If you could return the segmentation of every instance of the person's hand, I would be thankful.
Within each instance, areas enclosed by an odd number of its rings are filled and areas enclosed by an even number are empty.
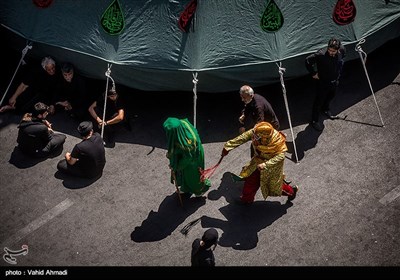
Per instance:
[[[9,100],[9,105],[13,107],[15,107],[16,101],[16,97],[12,96]]]
[[[55,110],[55,109],[54,105],[50,105],[48,109],[49,114],[52,114],[50,115],[54,114]]]
[[[242,114],[239,118],[239,122],[242,124],[244,124],[245,116]]]
[[[245,132],[245,127],[240,127],[239,130],[239,134],[241,134]]]
[[[221,156],[224,157],[227,155],[228,155],[229,151],[224,148],[223,149],[221,153]]]
[[[43,120],[43,123],[50,129],[52,129],[52,124],[47,120]]]
[[[66,105],[65,110],[69,111],[72,110],[72,106],[68,101],[67,103],[67,107]]]
[[[259,164],[257,165],[257,169],[260,171],[265,169],[266,168],[266,164],[264,163]]]
[[[317,73],[311,77],[314,79],[317,79],[318,81],[319,77],[318,73]]]

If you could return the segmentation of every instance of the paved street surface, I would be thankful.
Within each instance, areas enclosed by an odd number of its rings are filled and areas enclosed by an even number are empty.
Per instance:
[[[307,77],[286,82],[287,91],[294,136],[294,142],[289,126],[280,84],[272,85],[256,89],[273,104],[286,134],[289,148],[285,164],[287,178],[300,186],[297,198],[291,203],[286,203],[286,197],[268,198],[265,202],[258,192],[255,204],[248,206],[237,205],[234,201],[240,194],[244,183],[231,181],[230,172],[238,174],[249,158],[249,145],[244,145],[229,153],[211,178],[212,186],[205,198],[184,198],[181,208],[173,185],[169,182],[169,170],[166,156],[166,138],[161,124],[170,116],[193,120],[193,94],[189,92],[165,93],[146,93],[120,87],[121,91],[128,100],[127,106],[131,114],[132,130],[124,130],[118,135],[115,148],[106,149],[107,164],[103,176],[96,181],[76,179],[58,174],[56,164],[79,140],[76,128],[78,123],[60,114],[48,118],[55,130],[67,134],[63,154],[43,161],[28,159],[16,148],[17,126],[21,116],[10,113],[0,114],[0,168],[1,182],[0,241],[2,249],[21,250],[23,245],[28,245],[29,253],[15,257],[18,264],[11,265],[2,259],[0,265],[13,268],[26,267],[112,266],[133,266],[180,267],[189,266],[192,240],[201,236],[206,228],[215,227],[220,235],[219,245],[214,252],[218,267],[279,267],[284,266],[305,267],[377,267],[400,267],[400,150],[399,146],[400,116],[400,41],[398,37],[368,55],[367,68],[384,123],[383,127],[360,60],[346,62],[342,83],[332,105],[332,112],[346,119],[325,120],[323,132],[317,132],[309,125],[314,89],[312,81]],[[207,168],[217,163],[224,143],[237,135],[237,121],[242,105],[238,92],[214,94],[199,92],[197,102],[197,127],[203,142]],[[11,77],[19,58],[18,53],[7,70]],[[185,235],[180,232],[190,222],[194,222]],[[106,86],[103,81],[91,90],[101,90]],[[2,93],[10,82],[2,78]],[[300,161],[296,163],[294,144]]]

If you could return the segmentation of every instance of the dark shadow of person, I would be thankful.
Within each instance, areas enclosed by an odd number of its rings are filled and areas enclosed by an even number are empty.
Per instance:
[[[203,228],[220,228],[223,232],[219,240],[218,245],[225,247],[231,247],[237,250],[249,250],[256,247],[258,242],[258,232],[267,227],[282,216],[287,213],[287,209],[293,205],[292,203],[281,204],[279,201],[256,201],[249,205],[239,205],[234,202],[240,195],[243,186],[243,182],[234,182],[231,178],[230,172],[226,172],[223,176],[220,185],[217,190],[214,190],[209,193],[209,199],[212,200],[224,197],[229,204],[219,209],[226,219],[226,220],[217,219],[212,217],[204,216],[201,217],[201,224]]]
[[[26,169],[32,167],[41,162],[47,160],[45,159],[57,157],[62,153],[62,147],[47,157],[37,158],[29,156],[23,153],[18,147],[19,146],[16,146],[11,154],[9,161],[9,163],[20,169]]]
[[[206,203],[206,197],[195,197],[189,198],[182,195],[183,207],[180,204],[176,193],[173,193],[165,198],[160,205],[157,212],[151,210],[146,220],[142,222],[141,226],[135,227],[134,231],[131,234],[131,240],[135,242],[150,242],[162,240],[168,236],[183,222],[198,209]]]
[[[89,186],[101,178],[102,174],[98,175],[97,177],[91,178],[84,178],[71,176],[62,172],[58,171],[57,171],[54,176],[58,179],[63,180],[62,184],[65,188],[72,189],[81,189]]]
[[[314,129],[311,125],[308,125],[304,130],[298,133],[296,137],[294,142],[295,142],[298,159],[298,161],[302,160],[304,158],[305,152],[315,147],[318,142],[318,138],[322,133],[322,131],[318,131]],[[291,160],[295,162],[296,162],[296,155],[294,150],[294,146],[292,141],[288,141],[286,142],[288,150],[288,153],[292,154],[291,155]]]

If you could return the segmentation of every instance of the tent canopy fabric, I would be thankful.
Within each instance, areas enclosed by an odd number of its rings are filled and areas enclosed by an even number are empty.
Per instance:
[[[266,32],[261,27],[261,18],[271,0],[197,0],[197,6],[187,33],[180,29],[178,23],[179,17],[191,0],[78,0],[74,1],[60,0],[55,1],[47,0],[50,5],[42,8],[34,4],[40,0],[20,0],[18,1],[3,1],[0,11],[0,21],[3,26],[28,41],[32,42],[32,55],[40,56],[51,55],[59,62],[70,61],[87,77],[104,79],[108,63],[112,63],[112,75],[116,82],[136,89],[154,91],[182,91],[193,90],[193,72],[198,72],[198,92],[223,92],[236,90],[244,83],[254,86],[260,86],[279,81],[279,74],[276,62],[282,62],[282,67],[286,67],[285,77],[292,78],[305,75],[304,56],[325,46],[331,37],[337,37],[348,49],[347,60],[359,57],[353,46],[364,37],[367,42],[362,46],[366,52],[372,51],[387,41],[400,35],[400,1],[396,0],[345,0],[331,1],[309,0],[302,1],[290,0],[274,0],[284,19],[282,27],[274,32]],[[107,9],[112,3],[117,3],[122,13],[124,26],[119,34],[110,34],[103,28],[101,19]],[[344,6],[354,4],[355,19],[349,24],[339,25],[332,18],[333,12],[338,2]]]

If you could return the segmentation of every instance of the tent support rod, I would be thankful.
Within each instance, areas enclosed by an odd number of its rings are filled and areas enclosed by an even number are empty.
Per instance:
[[[383,128],[385,126],[383,120],[374,92],[372,87],[368,73],[366,68],[365,61],[366,63],[367,54],[362,50],[361,45],[362,44],[365,42],[365,39],[361,39],[357,44],[355,48],[355,49],[359,54],[363,67],[368,83],[374,100],[376,106],[380,119]]]
[[[23,61],[26,54],[27,54],[28,50],[32,49],[32,46],[30,42],[28,42],[28,43],[24,49],[22,51],[22,55],[20,60],[14,73],[6,90],[0,102],[0,106],[2,105],[5,97],[6,96],[9,89],[17,73],[20,66]]]
[[[298,157],[294,134],[293,130],[292,125],[289,108],[286,92],[286,89],[283,77],[283,75],[286,70],[286,69],[281,67],[282,65],[281,61],[278,65],[278,62],[277,65],[279,70],[278,71],[280,75],[280,79],[282,90],[285,106],[288,118],[289,124],[293,142],[295,156],[296,158],[296,163],[298,163],[299,162]]]
[[[115,85],[114,81],[111,76],[111,69],[112,63],[111,65],[109,62],[107,71],[105,73],[106,78],[107,76],[106,85],[106,89],[104,95],[104,101],[103,114],[101,130],[101,136],[104,143],[104,128],[106,113],[107,97],[108,93],[109,81],[111,79],[113,83],[113,85],[112,89],[116,90],[115,89]]]
[[[192,81],[194,85],[193,88],[194,97],[193,95],[194,107],[194,119],[193,124],[196,129],[197,108],[197,86],[198,80],[197,78],[198,74],[197,72],[193,72],[192,75],[193,75],[193,79]]]

